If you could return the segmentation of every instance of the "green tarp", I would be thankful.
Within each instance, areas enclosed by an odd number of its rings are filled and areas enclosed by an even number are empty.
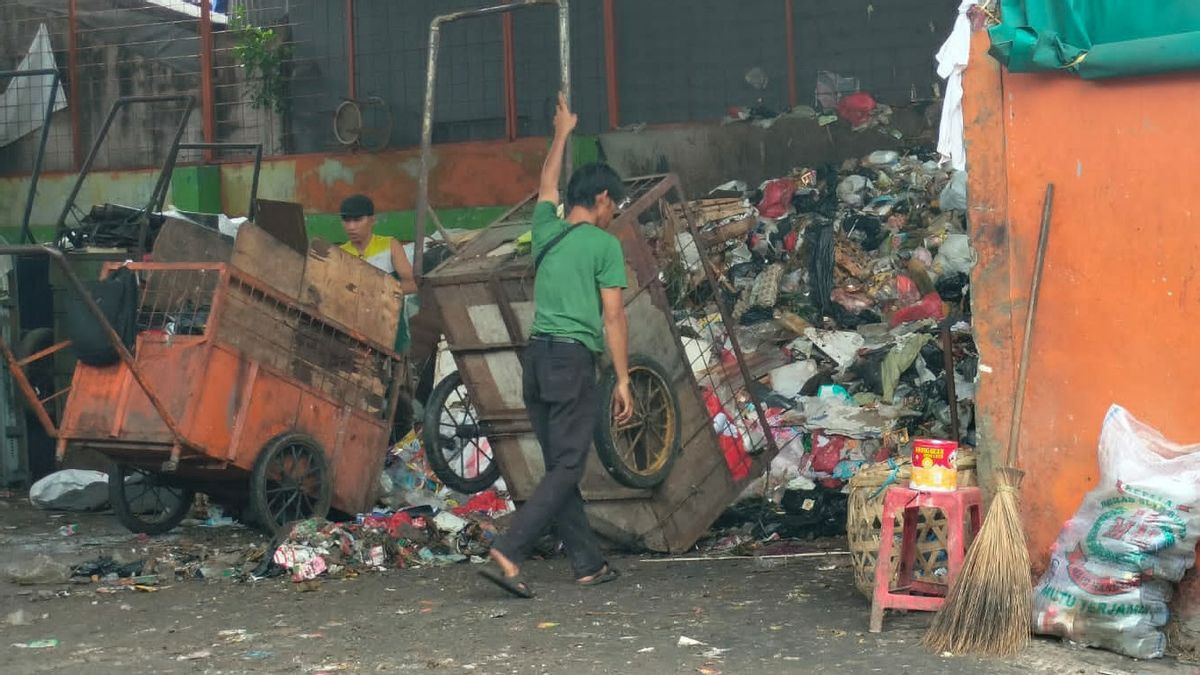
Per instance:
[[[1001,23],[989,30],[992,54],[1012,72],[1069,70],[1086,79],[1144,75],[1200,68],[1200,0],[1001,0]]]

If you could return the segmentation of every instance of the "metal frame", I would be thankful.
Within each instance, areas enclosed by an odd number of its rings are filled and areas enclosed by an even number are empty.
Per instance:
[[[89,173],[101,146],[106,138],[119,110],[131,104],[178,101],[186,104],[185,109],[175,133],[167,161],[171,163],[183,136],[195,105],[195,98],[190,95],[151,95],[143,96],[122,97],[114,101],[104,122],[83,164],[56,224],[56,240],[60,237],[85,179]],[[161,210],[166,190],[164,174],[160,175],[144,211],[148,213],[154,210]]]
[[[21,225],[21,243],[37,244],[29,228],[35,196],[41,173],[58,91],[61,80],[60,72],[56,69],[39,69],[37,70],[13,71],[14,70],[0,71],[0,78],[8,78],[46,76],[52,76],[51,92],[43,122],[42,130],[32,172]]]
[[[257,213],[257,198],[263,154],[263,145],[259,143],[212,142],[205,142],[201,143],[179,143],[170,154],[168,161],[162,169],[162,175],[167,177],[163,188],[165,197],[165,189],[169,186],[173,172],[177,164],[178,151],[183,150],[202,150],[209,151],[229,149],[246,149],[255,151],[254,167],[252,177],[250,198],[247,215],[252,221]]]
[[[427,213],[430,209],[429,198],[429,174],[432,157],[433,118],[435,106],[437,64],[440,51],[442,25],[465,19],[500,14],[520,9],[545,5],[557,6],[558,12],[560,70],[561,90],[570,102],[570,45],[569,0],[519,0],[506,4],[436,16],[431,22],[422,125],[420,165],[417,201],[413,266],[416,279],[421,280]],[[567,148],[564,175],[569,175],[571,168],[571,152]]]

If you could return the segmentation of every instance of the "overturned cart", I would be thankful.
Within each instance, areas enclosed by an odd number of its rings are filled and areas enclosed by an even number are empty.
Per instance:
[[[37,417],[57,441],[60,460],[70,447],[96,450],[111,459],[110,501],[121,522],[135,532],[158,533],[172,529],[189,512],[196,490],[209,494],[215,501],[247,509],[257,523],[273,533],[297,519],[326,515],[332,508],[353,514],[372,507],[393,418],[404,387],[407,366],[392,349],[402,297],[398,282],[327,243],[315,241],[301,252],[247,223],[238,234],[230,262],[110,263],[105,268],[106,288],[85,289],[72,273],[65,271],[83,305],[76,313],[94,327],[20,361],[1,340],[0,347],[24,393],[35,403]],[[69,389],[47,396],[31,387],[24,368],[67,347],[81,357]],[[64,256],[52,248],[5,247],[0,254],[46,255],[61,264]],[[45,407],[46,401],[66,395],[66,406],[57,425]],[[121,295],[127,304],[111,303]]]
[[[635,406],[634,420],[618,428],[611,421],[610,394],[614,379],[607,361],[601,366],[598,422],[593,451],[580,487],[594,528],[602,535],[623,545],[675,552],[689,549],[778,451],[761,401],[756,399],[755,366],[744,358],[733,330],[721,350],[727,357],[708,368],[711,355],[682,334],[678,325],[731,324],[716,274],[697,247],[710,235],[697,230],[692,213],[681,207],[682,193],[676,176],[660,175],[626,181],[632,206],[618,215],[610,229],[622,242],[630,285],[624,294],[629,326],[630,374]],[[483,490],[501,475],[514,501],[529,498],[545,468],[523,404],[519,356],[534,321],[532,256],[517,252],[517,240],[530,229],[535,197],[531,197],[497,221],[424,279],[424,292],[436,302],[448,346],[459,370],[438,385],[426,408],[425,441],[429,461],[448,484],[467,491]],[[696,277],[687,310],[675,309],[669,299],[680,275]],[[678,267],[681,258],[693,262],[690,269]]]

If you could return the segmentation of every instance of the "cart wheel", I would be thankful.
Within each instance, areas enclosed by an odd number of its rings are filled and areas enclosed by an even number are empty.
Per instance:
[[[325,454],[319,443],[309,435],[297,432],[288,432],[273,439],[258,453],[251,477],[251,507],[259,523],[271,534],[278,534],[291,522],[315,517],[324,518],[331,508],[332,490],[331,471]]]
[[[162,474],[124,464],[113,464],[109,471],[109,495],[110,503],[119,521],[132,532],[152,535],[163,534],[175,528],[190,511],[195,494],[193,490],[168,483]]]
[[[486,490],[499,478],[500,472],[491,448],[486,442],[474,407],[460,374],[455,371],[442,380],[433,390],[426,407],[423,431],[423,439],[427,459],[436,476],[448,487],[462,493],[471,494]]]
[[[634,408],[633,419],[619,427],[612,423],[611,401],[616,382],[615,372],[610,368],[603,375],[598,392],[598,415],[594,440],[599,458],[612,477],[625,486],[642,489],[654,487],[664,480],[678,454],[680,445],[679,423],[681,412],[670,379],[664,368],[651,358],[633,354],[628,365]]]

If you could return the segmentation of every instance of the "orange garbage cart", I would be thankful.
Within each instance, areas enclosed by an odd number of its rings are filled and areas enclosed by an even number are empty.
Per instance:
[[[331,508],[351,514],[371,508],[398,402],[406,393],[407,364],[392,349],[402,296],[396,281],[324,242],[314,241],[306,255],[290,250],[251,224],[238,235],[232,263],[113,263],[105,266],[104,277],[123,267],[137,276],[137,339],[128,349],[81,283],[65,268],[91,316],[107,335],[119,359],[105,366],[78,363],[69,389],[46,396],[32,389],[23,368],[70,345],[69,339],[19,361],[7,343],[0,346],[19,387],[34,403],[37,416],[56,442],[59,460],[72,447],[96,450],[111,459],[110,500],[119,520],[132,531],[154,534],[172,530],[188,512],[196,490],[245,508],[256,522],[272,533],[299,519],[327,515]],[[62,264],[62,253],[41,247],[5,247],[0,254],[43,253]],[[60,421],[52,419],[44,404],[57,396],[67,396]]]

